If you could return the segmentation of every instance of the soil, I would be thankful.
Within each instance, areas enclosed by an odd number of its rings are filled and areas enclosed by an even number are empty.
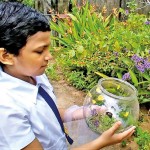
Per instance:
[[[82,106],[86,93],[85,93],[82,91],[80,91],[75,88],[68,83],[60,72],[59,71],[59,75],[60,77],[58,81],[52,80],[51,83],[52,84],[54,88],[54,92],[57,98],[58,106],[60,108],[67,108],[73,105],[77,105]],[[132,136],[127,142],[127,146],[126,146],[122,148],[120,143],[113,146],[110,146],[106,148],[103,149],[108,150],[138,150],[138,146],[134,141]],[[140,126],[142,127],[144,131],[146,131],[150,132],[150,116],[148,115],[148,111],[145,107],[141,106],[140,112],[140,116],[142,116],[143,122],[141,122]]]

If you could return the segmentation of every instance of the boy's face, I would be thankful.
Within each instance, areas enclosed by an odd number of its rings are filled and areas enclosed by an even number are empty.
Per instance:
[[[48,31],[46,32],[38,32],[30,37],[28,39],[26,44],[20,51],[19,55],[17,56],[13,56],[13,64],[7,69],[7,72],[14,76],[18,78],[24,79],[22,77],[33,76],[31,77],[43,74],[47,66],[49,60],[52,58],[49,52],[50,38],[50,32]],[[10,68],[12,69],[8,70]]]

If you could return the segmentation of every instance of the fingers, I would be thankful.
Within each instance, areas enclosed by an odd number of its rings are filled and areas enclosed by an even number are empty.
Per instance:
[[[115,134],[112,135],[113,139],[114,139],[114,143],[119,143],[128,138],[134,133],[135,129],[135,127],[131,127],[131,128],[123,132],[124,133]],[[113,134],[114,132],[115,130],[116,132],[117,127],[117,123],[119,127],[118,121],[114,126],[113,130]],[[116,127],[116,128],[115,129],[115,127]]]
[[[132,126],[132,127],[122,133],[119,133],[119,135],[122,139],[130,137],[134,132],[136,127],[134,126]],[[121,125],[121,121],[116,122],[108,131],[112,134],[111,135],[115,134],[115,133],[119,128]]]
[[[74,111],[72,117],[73,115],[72,119],[73,118],[72,120],[76,120],[83,119],[84,118],[83,109],[84,108],[80,108]]]
[[[120,133],[122,139],[125,139],[130,137],[134,132],[136,127],[135,126],[131,127],[131,128],[127,130],[122,133]]]
[[[124,139],[126,139],[132,136],[132,134],[136,131],[134,130]]]
[[[119,143],[128,138],[133,134],[135,130],[135,126],[132,127],[125,131],[121,133],[117,133],[117,134],[115,133],[119,128],[121,126],[121,122],[119,121],[115,123],[111,128],[106,131],[101,135],[103,139],[110,139],[108,140],[103,140],[106,141],[106,145],[109,145]]]
[[[106,107],[104,106],[92,105],[91,107],[92,111],[94,109],[99,113],[104,113],[106,111]]]
[[[108,130],[112,135],[118,130],[121,125],[121,122],[119,121],[117,122]]]

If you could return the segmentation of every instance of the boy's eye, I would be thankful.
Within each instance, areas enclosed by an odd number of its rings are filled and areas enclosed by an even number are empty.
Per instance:
[[[36,53],[41,54],[42,54],[43,51],[36,51]]]

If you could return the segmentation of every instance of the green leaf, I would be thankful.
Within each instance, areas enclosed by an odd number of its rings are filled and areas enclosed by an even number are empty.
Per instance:
[[[140,95],[150,95],[150,91],[146,90],[142,90],[137,93]]]
[[[52,30],[57,31],[59,34],[64,35],[65,33],[66,32],[62,29],[61,29],[59,25],[53,22],[51,22],[50,25]]]
[[[107,27],[110,23],[112,19],[112,14],[111,14],[107,17],[106,18],[104,23],[104,27]]]
[[[96,74],[104,78],[108,78],[109,77],[104,74],[99,72],[95,72]]]
[[[115,66],[114,65],[114,69],[121,71],[119,72],[126,71],[126,69],[124,68],[119,67]]]
[[[78,22],[77,18],[75,18],[77,17],[72,14],[67,14],[69,17],[70,15],[70,17],[73,21],[77,21]]]
[[[138,85],[143,84],[150,84],[150,81],[141,81],[143,82],[139,82]]]
[[[117,76],[120,80],[122,78],[122,74],[119,72],[117,72]]]
[[[150,102],[150,99],[147,99],[145,98],[140,101],[141,104]]]
[[[129,70],[129,71],[131,78],[131,79],[135,86],[139,85],[138,84],[138,80],[135,74],[132,70]]]
[[[142,73],[141,75],[146,79],[149,81],[150,81],[150,75],[149,75],[146,73]]]
[[[77,48],[77,52],[81,54],[84,50],[84,47],[81,45],[80,44]]]
[[[70,50],[69,52],[69,56],[72,57],[76,56],[75,55],[75,51],[74,50]]]
[[[120,51],[121,48],[119,42],[117,41],[115,41],[114,46],[115,51]]]
[[[133,63],[129,58],[123,57],[121,59],[129,68]]]

